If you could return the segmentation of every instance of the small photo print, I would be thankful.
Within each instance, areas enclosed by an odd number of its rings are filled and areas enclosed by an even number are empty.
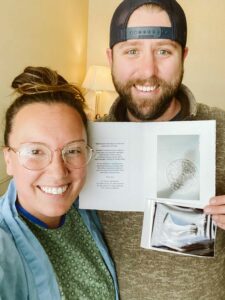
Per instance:
[[[199,135],[158,135],[157,138],[157,198],[175,199],[184,200],[200,200],[200,164],[199,141]]]
[[[216,229],[215,225],[213,224],[211,216],[205,215],[202,209],[182,207],[174,205],[170,205],[158,202],[155,202],[154,214],[151,239],[151,247],[155,248],[168,250],[173,252],[177,252],[185,254],[201,256],[207,256],[211,257],[214,256],[214,244]]]

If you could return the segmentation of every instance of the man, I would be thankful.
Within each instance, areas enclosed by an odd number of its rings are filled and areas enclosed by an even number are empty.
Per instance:
[[[202,104],[197,104],[190,90],[182,84],[183,64],[188,52],[186,45],[187,27],[185,15],[179,4],[174,0],[124,0],[116,10],[111,21],[110,36],[110,47],[107,51],[108,58],[111,66],[113,79],[119,97],[112,106],[108,116],[103,121],[157,121],[202,120],[215,119],[217,123],[217,195],[225,195],[225,112]],[[211,214],[218,227],[216,242],[216,258],[199,258],[149,250],[140,248],[143,213],[129,212],[100,212],[106,238],[116,264],[120,287],[121,299],[138,300],[146,299],[159,300],[185,300],[195,299],[214,300],[225,299],[225,232],[221,229],[225,229],[225,196],[218,196],[211,199],[211,205],[205,208],[205,212]]]

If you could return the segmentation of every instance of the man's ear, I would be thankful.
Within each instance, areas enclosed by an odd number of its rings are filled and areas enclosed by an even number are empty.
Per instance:
[[[106,53],[107,57],[110,67],[112,67],[112,62],[113,58],[112,55],[113,57],[112,49],[111,48],[107,48]]]
[[[185,60],[187,56],[189,51],[188,47],[185,47],[183,51],[183,59]]]
[[[12,176],[13,175],[12,160],[11,154],[8,148],[4,147],[6,148],[3,148],[4,159],[6,164],[6,171],[9,176]]]

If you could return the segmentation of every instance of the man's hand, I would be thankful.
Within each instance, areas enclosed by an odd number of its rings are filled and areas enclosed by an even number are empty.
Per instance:
[[[209,205],[208,205],[204,208],[204,212],[209,215],[209,214],[212,215],[212,218],[216,225],[221,228],[225,230],[225,195],[221,196],[217,196],[210,199]]]

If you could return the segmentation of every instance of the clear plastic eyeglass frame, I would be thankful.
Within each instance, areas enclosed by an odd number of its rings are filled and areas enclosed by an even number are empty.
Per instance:
[[[66,166],[70,169],[77,169],[85,167],[90,161],[93,155],[93,149],[83,141],[74,141],[67,144],[62,148],[58,148],[53,150],[49,148],[46,144],[37,142],[33,143],[25,143],[20,145],[20,147],[16,148],[9,146],[5,147],[9,150],[7,151],[12,151],[18,155],[19,161],[21,165],[25,168],[29,170],[41,170],[45,168],[52,162],[54,153],[60,151],[63,160]]]

